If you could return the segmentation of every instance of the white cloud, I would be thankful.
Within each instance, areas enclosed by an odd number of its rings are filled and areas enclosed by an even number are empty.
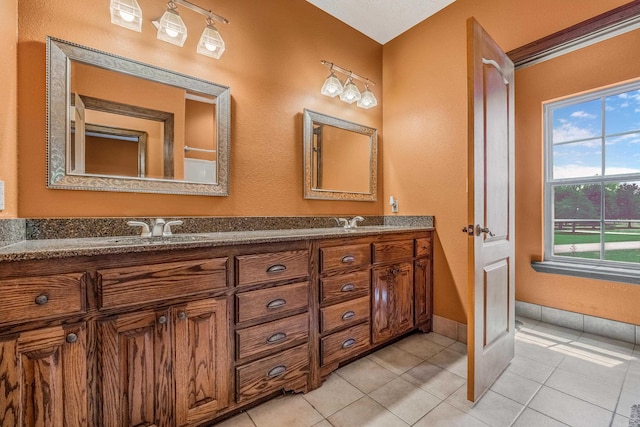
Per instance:
[[[577,126],[570,122],[562,121],[560,127],[555,127],[553,130],[553,140],[556,142],[568,141],[575,140],[591,138],[597,136],[590,130],[585,128],[581,128]]]
[[[556,179],[597,176],[602,174],[600,167],[585,166],[576,164],[568,164],[570,165],[554,166],[553,171],[553,178]]]
[[[588,113],[584,111],[575,111],[577,112],[573,112],[570,116],[575,118],[590,119],[595,119],[596,117],[596,115]]]

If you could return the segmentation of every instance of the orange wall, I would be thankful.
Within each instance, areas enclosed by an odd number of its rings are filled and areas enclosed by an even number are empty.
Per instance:
[[[530,267],[530,261],[543,258],[543,158],[542,103],[554,99],[640,77],[640,60],[636,59],[637,48],[640,43],[640,29],[618,37],[516,72],[516,130],[517,212],[521,213],[517,219],[516,296],[519,300],[631,323],[640,324],[640,311],[637,306],[640,296],[640,286],[605,281],[589,280],[565,276],[537,273]]]
[[[392,195],[399,199],[400,213],[412,215],[435,214],[437,231],[434,258],[434,314],[466,323],[467,288],[467,236],[460,231],[467,220],[467,107],[466,20],[473,15],[506,52],[512,49],[626,3],[628,0],[562,0],[515,1],[511,0],[459,0],[385,45],[383,49],[384,146],[383,167],[384,201]],[[517,233],[522,230],[529,212],[517,208]],[[516,156],[519,168],[524,154],[517,138]],[[518,266],[529,263],[528,255],[517,252]],[[522,173],[524,169],[517,171],[517,182],[532,179]],[[516,110],[516,129],[528,117],[519,118],[520,112]],[[515,270],[521,280],[523,266]],[[390,214],[390,207],[384,203],[385,214]],[[516,288],[528,286],[517,281]],[[538,177],[532,185],[541,185]],[[521,84],[516,75],[516,89]],[[529,291],[530,302],[536,302]]]
[[[230,0],[201,0],[197,3],[228,18],[232,23],[217,25],[228,47],[220,61],[196,54],[196,45],[204,25],[203,17],[184,8],[178,8],[189,30],[189,36],[184,47],[180,48],[157,40],[150,20],[162,14],[167,3],[155,0],[138,0],[144,15],[142,34],[110,24],[108,1],[97,2],[82,0],[58,0],[51,2],[36,0],[19,0],[19,62],[20,74],[18,83],[19,113],[19,176],[20,188],[19,213],[20,217],[222,215],[226,216],[354,214],[379,215],[382,211],[382,199],[375,203],[304,200],[302,196],[302,110],[308,108],[382,130],[382,108],[364,110],[321,95],[319,91],[329,70],[320,64],[321,59],[332,61],[378,82],[382,82],[382,49],[380,45],[304,1],[277,0],[245,2]],[[230,197],[215,197],[49,190],[45,188],[46,97],[45,88],[45,40],[48,35],[229,86],[232,94]],[[381,102],[381,90],[374,89]]]
[[[5,184],[5,209],[0,212],[0,219],[18,217],[17,141],[17,50],[18,0],[3,0],[0,4],[0,38],[3,42],[3,46],[0,50],[0,92],[3,98],[0,104],[0,178]]]

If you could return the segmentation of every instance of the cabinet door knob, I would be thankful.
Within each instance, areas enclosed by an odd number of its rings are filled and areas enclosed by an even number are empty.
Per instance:
[[[38,305],[45,305],[48,301],[48,297],[45,295],[44,294],[37,296],[35,299],[35,303]]]
[[[283,332],[277,332],[268,337],[266,341],[267,344],[274,344],[284,340],[287,336],[287,334]]]
[[[72,344],[70,343],[75,343],[78,339],[78,338],[77,334],[73,333],[69,333],[66,337],[66,342]]]
[[[179,312],[178,317],[179,320],[185,320],[187,317],[186,313],[184,311],[180,311],[182,312]]]
[[[287,267],[285,265],[279,264],[275,264],[266,269],[267,273],[277,273],[286,271]]]
[[[345,321],[352,319],[354,316],[355,318],[355,312],[350,310],[350,311],[345,312],[342,316],[342,320]]]
[[[160,325],[161,323],[161,325],[166,323],[167,321],[167,317],[163,315],[159,317],[158,320],[157,320]]]
[[[346,283],[348,284],[344,284],[341,288],[341,292],[350,292],[354,290],[355,288],[354,284],[350,283]]]
[[[342,349],[346,349],[351,347],[356,344],[356,340],[352,338],[349,338],[342,343]]]
[[[286,300],[285,300],[281,298],[277,298],[279,299],[275,299],[268,302],[266,306],[269,309],[276,309],[282,307],[286,305]]]
[[[351,255],[346,255],[341,259],[342,263],[352,263],[356,260],[355,256]]]
[[[269,378],[273,378],[281,375],[285,373],[287,369],[287,367],[283,365],[279,365],[275,367],[268,371],[267,376]]]

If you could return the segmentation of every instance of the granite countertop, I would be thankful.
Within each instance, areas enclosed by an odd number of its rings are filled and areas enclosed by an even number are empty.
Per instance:
[[[78,256],[87,256],[193,248],[200,248],[241,244],[253,244],[342,237],[409,231],[432,231],[434,227],[414,226],[399,226],[379,225],[377,226],[360,226],[354,229],[345,229],[341,227],[272,230],[236,231],[222,232],[183,234],[178,233],[171,237],[165,238],[161,237],[145,238],[137,236],[122,236],[82,238],[26,240],[0,248],[0,262],[64,258]]]

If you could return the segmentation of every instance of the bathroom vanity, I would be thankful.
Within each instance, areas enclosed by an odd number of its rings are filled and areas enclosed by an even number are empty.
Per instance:
[[[145,240],[137,237],[28,241],[0,250],[0,425],[133,426],[139,425],[184,426],[207,424],[285,391],[306,392],[321,386],[324,379],[338,367],[414,330],[430,331],[432,314],[432,228],[383,227],[342,228],[235,232],[175,236],[171,239]]]

